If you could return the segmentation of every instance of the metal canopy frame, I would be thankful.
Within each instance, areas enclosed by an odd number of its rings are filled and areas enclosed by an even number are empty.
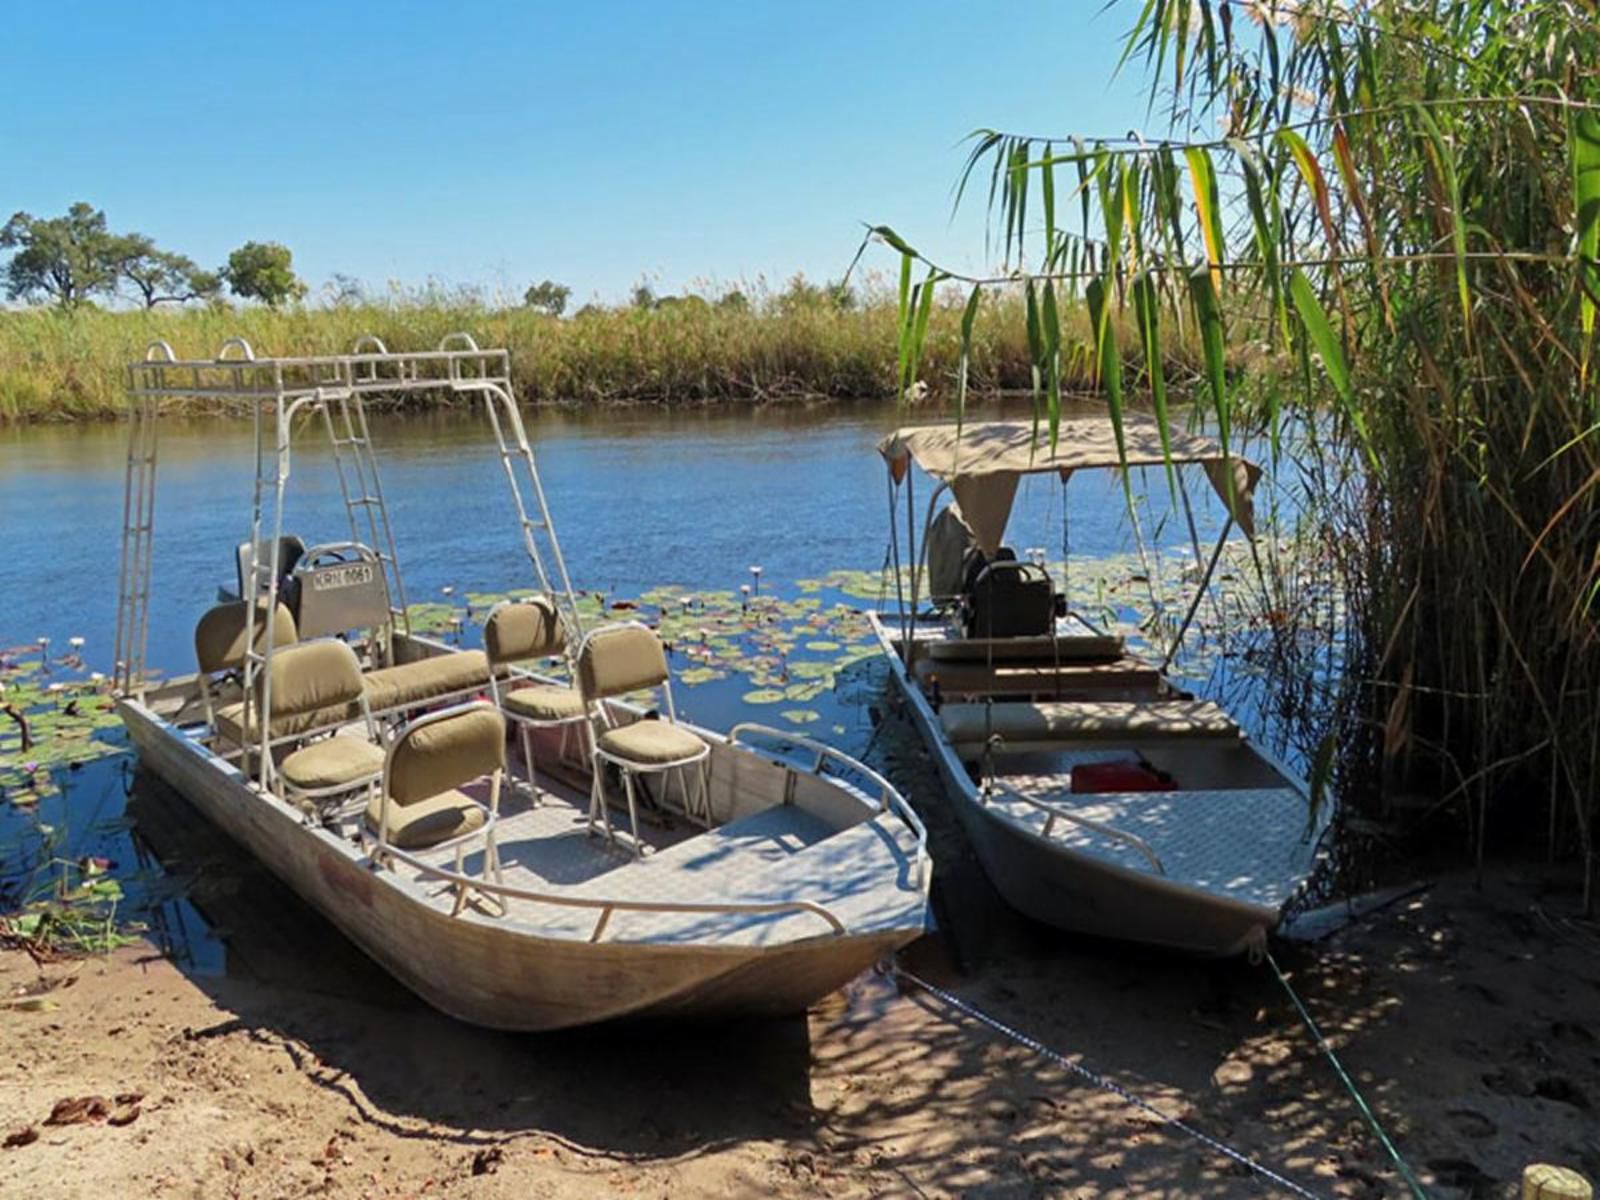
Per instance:
[[[582,619],[511,382],[509,350],[480,348],[468,333],[453,333],[431,351],[390,352],[376,336],[362,336],[349,354],[259,359],[244,338],[227,338],[213,360],[181,360],[164,340],[150,343],[143,360],[129,365],[129,446],[126,471],[114,685],[122,695],[145,693],[146,661],[158,442],[156,421],[163,400],[206,399],[251,410],[255,459],[249,567],[245,580],[246,618],[242,729],[255,731],[261,784],[267,786],[270,774],[271,663],[276,622],[267,620],[262,649],[256,650],[257,619],[274,612],[279,598],[285,490],[291,474],[294,422],[303,412],[321,415],[331,447],[353,542],[366,542],[382,562],[391,601],[389,636],[410,633],[405,594],[366,414],[368,398],[437,390],[483,398],[537,587],[551,597],[566,629],[568,650],[582,641]],[[373,649],[387,657],[391,644]]]
[[[892,466],[887,473],[891,545],[894,562],[899,623],[901,627],[901,657],[908,671],[914,664],[916,649],[915,629],[922,582],[925,575],[930,534],[940,498],[952,490],[949,481],[931,476],[934,486],[927,501],[920,547],[917,538],[914,480],[916,469],[914,462],[905,472],[902,479],[897,479]],[[1229,511],[1213,546],[1198,588],[1162,658],[1159,669],[1164,673],[1174,660],[1209,588],[1228,540],[1237,522]],[[897,495],[903,487],[905,495],[905,517],[908,545],[905,573],[910,577],[909,604],[899,556],[899,521]],[[1064,488],[1072,471],[1063,474],[1062,484]]]

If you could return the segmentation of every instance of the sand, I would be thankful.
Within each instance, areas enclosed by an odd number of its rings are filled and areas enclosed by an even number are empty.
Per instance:
[[[306,961],[279,953],[225,978],[186,974],[148,947],[42,968],[18,950],[0,954],[0,1137],[28,1143],[0,1150],[0,1196],[395,1197],[760,1196],[1257,1196],[1283,1193],[1114,1096],[957,1014],[903,979],[872,973],[801,1019],[616,1028],[516,1037],[466,1027],[425,1009],[329,930],[306,944]],[[1279,959],[1433,1196],[1511,1196],[1524,1163],[1554,1159],[1600,1177],[1600,937],[1593,926],[1561,917],[1576,898],[1544,871],[1499,869],[1482,886],[1453,876],[1314,947],[1279,947]],[[1403,1195],[1401,1182],[1264,965],[1200,963],[1072,940],[1011,917],[979,893],[966,910],[989,911],[978,946],[930,937],[902,957],[905,966],[1325,1196]],[[44,1123],[60,1100],[104,1097],[108,1115],[69,1125]]]

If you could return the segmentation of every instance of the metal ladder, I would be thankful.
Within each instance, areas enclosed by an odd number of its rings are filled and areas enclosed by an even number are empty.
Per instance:
[[[537,466],[517,405],[508,388],[493,385],[483,390],[499,456],[513,497],[526,551],[540,590],[552,600],[565,633],[564,658],[575,679],[577,649],[583,637],[583,620],[552,520]],[[536,505],[536,514],[530,515],[519,475],[525,476]]]
[[[378,472],[362,397],[345,392],[317,404],[324,418],[352,539],[373,548],[383,566],[390,603],[389,612],[393,632],[410,635],[409,613],[392,530]],[[358,511],[364,515],[364,522],[358,518]],[[367,536],[362,535],[363,522]]]
[[[130,426],[125,477],[124,507],[114,668],[114,685],[122,694],[130,694],[143,687],[147,636],[157,449],[156,400],[146,394],[133,397],[129,407]],[[159,380],[160,368],[154,368]]]

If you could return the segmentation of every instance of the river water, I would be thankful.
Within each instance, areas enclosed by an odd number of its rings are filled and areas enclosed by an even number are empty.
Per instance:
[[[526,423],[575,586],[624,599],[664,585],[737,592],[760,564],[763,595],[795,598],[798,582],[841,569],[878,572],[888,548],[886,471],[874,444],[904,418],[891,404],[668,410],[653,408],[531,412]],[[115,623],[126,451],[122,426],[0,428],[0,649],[48,637],[55,648],[81,636],[86,667],[110,672]],[[448,409],[423,415],[375,415],[372,430],[410,602],[534,586],[492,438],[480,416]],[[63,856],[104,855],[141,895],[168,948],[202,969],[227,960],[228,929],[219,930],[213,902],[197,908],[187,898],[198,889],[212,901],[274,886],[223,842],[133,836],[142,811],[150,831],[186,826],[185,814],[123,758],[61,776],[63,792],[24,814],[0,802],[0,863],[34,820],[68,830]],[[234,586],[234,547],[248,536],[252,461],[250,425],[244,421],[173,419],[161,425],[148,664],[169,674],[192,669],[193,625],[223,586]],[[1052,476],[1023,481],[1010,528],[1018,549],[1039,545],[1058,559],[1067,536],[1074,554],[1125,554],[1133,544],[1121,481],[1111,472],[1090,472],[1072,480],[1064,522],[1062,485]],[[803,730],[886,767],[912,792],[929,782],[915,773],[916,749],[879,736],[870,660],[863,660],[826,694],[808,699]],[[312,426],[296,444],[285,527],[311,544],[349,536],[330,453]],[[679,711],[714,728],[747,718],[773,722],[773,705],[750,706],[750,682],[736,676],[703,686],[678,688]],[[1173,520],[1145,527],[1146,540],[1172,548],[1188,545],[1188,528]],[[1218,507],[1203,484],[1191,489],[1203,538],[1217,528]],[[829,589],[818,593],[826,605],[873,603]]]

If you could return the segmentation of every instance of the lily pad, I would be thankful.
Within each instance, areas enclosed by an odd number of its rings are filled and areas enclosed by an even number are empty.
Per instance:
[[[814,710],[806,709],[790,709],[781,711],[779,715],[792,724],[802,725],[817,722],[820,718],[820,713]]]
[[[787,698],[783,690],[775,688],[761,688],[745,693],[741,698],[743,703],[754,705],[761,705],[777,703]]]

